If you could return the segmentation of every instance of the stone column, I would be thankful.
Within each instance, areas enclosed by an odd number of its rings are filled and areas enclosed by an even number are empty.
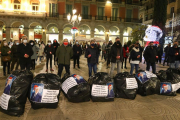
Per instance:
[[[46,44],[47,44],[46,37],[46,31],[45,31],[43,32],[42,33],[42,41]]]
[[[95,37],[94,36],[94,30],[95,29],[91,30],[91,38]]]
[[[29,35],[29,40],[34,40],[34,29],[29,29],[29,34],[28,37]]]
[[[59,40],[58,40],[60,44],[63,40],[63,29],[59,29]]]
[[[118,34],[120,34],[120,41],[122,45],[123,43],[123,31],[122,31]]]
[[[0,40],[3,40],[3,30],[4,29],[0,28]]]
[[[27,36],[28,39],[29,37],[29,29],[28,28],[24,28],[24,33],[23,34]]]
[[[6,29],[6,41],[9,42],[10,40],[10,28],[8,26]]]

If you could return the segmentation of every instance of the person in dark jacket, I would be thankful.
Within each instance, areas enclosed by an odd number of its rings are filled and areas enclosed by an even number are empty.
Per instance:
[[[22,38],[22,42],[23,43],[19,44],[17,52],[18,52],[19,57],[19,61],[21,69],[22,70],[27,69],[25,70],[30,70],[31,62],[31,56],[33,55],[33,51],[32,48],[28,42],[27,36],[23,36]]]
[[[130,56],[129,61],[131,65],[131,67],[130,74],[133,75],[133,71],[135,66],[135,73],[138,73],[138,70],[140,61],[140,57],[141,53],[139,48],[139,44],[137,43],[133,45],[135,46],[133,47],[131,53],[130,51]]]
[[[163,52],[161,48],[160,43],[157,48],[157,53],[158,57],[157,60],[157,64],[159,62],[161,65],[161,61],[163,53]]]
[[[128,56],[129,58],[128,54],[129,56],[129,46],[128,48],[127,43],[124,43],[123,52],[123,59],[124,59],[122,63],[122,67],[121,67],[123,70],[123,62],[125,62],[125,64],[124,68],[127,69],[126,63],[127,61]]]
[[[152,70],[155,75],[156,71],[156,59],[158,58],[157,51],[156,47],[155,47],[153,42],[150,42],[150,46],[146,47],[146,49],[144,53],[144,57],[147,64],[146,70],[149,71],[150,67],[151,66],[152,66]]]
[[[73,55],[74,63],[74,67],[75,69],[76,61],[77,61],[78,68],[80,68],[79,64],[79,60],[82,53],[82,50],[81,45],[80,47],[78,40],[77,42],[76,40],[75,45],[73,45]]]
[[[56,38],[53,42],[54,52],[54,65],[56,65],[56,62],[59,60],[57,59],[56,58],[56,53],[55,55],[57,48],[61,45],[57,42]]]
[[[19,45],[19,40],[16,40],[14,41],[15,43],[11,48],[12,53],[11,51],[12,57],[11,70],[12,72],[14,68],[15,63],[16,65],[15,71],[16,70],[17,70],[19,66],[19,60],[17,52],[17,49]]]
[[[7,41],[3,41],[2,43],[1,52],[1,57],[2,55],[1,59],[2,57],[3,69],[3,75],[6,76],[6,66],[8,71],[7,72],[9,75],[10,73],[10,61],[11,59],[8,60],[7,58],[9,57],[10,59],[10,56],[11,52],[9,46],[8,48],[8,44]]]
[[[89,75],[89,78],[92,74],[92,70],[93,68],[94,74],[97,73],[97,62],[98,52],[96,47],[95,49],[95,41],[93,40],[91,40],[90,45],[89,49],[88,47],[85,54],[85,56],[88,60]]]
[[[49,44],[45,47],[44,52],[46,55],[46,72],[48,72],[48,65],[50,59],[50,71],[54,71],[52,68],[52,54],[54,54],[54,47],[49,39],[48,43]]]
[[[63,68],[64,66],[66,70],[66,74],[67,72],[70,76],[70,61],[73,56],[73,51],[72,47],[68,46],[68,41],[69,40],[65,39],[64,38],[63,45],[59,46],[56,52],[56,55],[58,59],[58,74],[61,79],[61,74],[63,70]]]
[[[173,47],[170,48],[168,53],[169,57],[170,68],[178,68],[179,67],[180,55],[180,48],[178,47],[178,43],[176,40],[173,44]]]
[[[96,47],[98,52],[97,63],[98,65],[99,63],[99,58],[101,50],[101,46],[100,46],[99,42],[97,42]]]
[[[165,63],[166,62],[167,62],[167,66],[169,66],[169,57],[168,53],[171,46],[171,43],[169,43],[165,48],[164,50],[165,54],[165,58],[163,64],[164,67]]]
[[[120,37],[119,39],[117,36],[116,41],[111,48],[110,55],[111,53],[111,65],[110,76],[113,77],[113,73],[116,63],[117,65],[117,73],[120,73],[121,69],[121,65],[122,63],[120,62],[123,62],[123,48],[120,42]]]
[[[141,44],[140,46],[139,41],[136,41],[136,42],[139,46],[140,54],[141,52],[140,58],[140,62],[142,62],[142,53],[144,49],[143,48],[142,46],[141,48]]]
[[[110,62],[111,56],[110,51],[113,44],[112,41],[109,41],[108,45],[106,47],[106,53],[107,65],[107,69],[111,67],[108,66],[110,66]]]

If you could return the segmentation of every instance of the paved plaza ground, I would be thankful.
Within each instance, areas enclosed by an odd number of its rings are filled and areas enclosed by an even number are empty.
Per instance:
[[[61,91],[61,93],[59,101],[59,105],[57,109],[42,109],[34,110],[32,109],[29,101],[27,100],[25,111],[23,115],[19,117],[15,117],[7,115],[1,112],[0,113],[0,120],[180,120],[180,94],[176,94],[178,95],[173,97],[172,96],[152,95],[144,97],[139,95],[138,94],[135,100],[122,99],[120,98],[115,98],[114,102],[94,102],[74,103],[68,102]],[[71,73],[78,74],[82,76],[88,81],[88,73],[87,60],[83,57],[81,57],[80,64],[81,69],[73,69],[73,63],[71,60]],[[45,66],[45,62],[40,63],[42,64],[36,66],[36,70],[31,72],[33,72],[35,76],[39,73],[44,73],[46,69]],[[0,68],[0,94],[2,94],[4,89],[6,77],[2,77],[2,68]],[[110,69],[106,69],[106,62],[101,61],[98,66],[98,71],[109,72]],[[158,64],[157,67],[157,71],[166,69],[168,68]],[[123,69],[123,71],[130,71],[130,67],[128,62],[128,69]],[[56,75],[57,71],[57,67],[53,66],[54,72]],[[145,69],[145,65],[141,64],[140,68]],[[113,72],[116,74],[116,71]]]

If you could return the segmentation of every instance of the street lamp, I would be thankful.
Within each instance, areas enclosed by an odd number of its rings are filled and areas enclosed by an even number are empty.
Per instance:
[[[79,24],[81,22],[82,18],[79,13],[78,17],[76,14],[77,10],[75,9],[73,9],[72,12],[73,13],[71,16],[70,12],[67,16],[67,19],[69,23],[73,25],[74,28],[74,24],[77,23]],[[73,33],[73,45],[75,42],[75,30]]]

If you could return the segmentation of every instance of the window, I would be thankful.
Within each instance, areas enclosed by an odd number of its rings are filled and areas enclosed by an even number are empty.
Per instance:
[[[128,4],[132,4],[132,0],[126,0],[127,5]]]
[[[174,12],[174,7],[171,7],[170,15],[171,14],[175,13]]]
[[[32,11],[38,11],[39,9],[39,4],[35,3],[33,3],[32,6]]]
[[[131,9],[127,9],[126,12],[126,22],[131,22],[132,14],[132,10]]]
[[[172,27],[172,21],[169,22],[169,27]]]
[[[88,6],[82,6],[82,15],[83,13],[82,18],[84,19],[88,19]]]
[[[151,13],[150,18],[151,19],[153,19],[153,15]]]
[[[70,13],[71,15],[72,11],[72,5],[66,4],[66,14],[69,14]]]
[[[113,8],[112,11],[112,21],[117,21],[118,9],[119,8]]]
[[[146,14],[145,18],[146,22],[148,20],[148,16]]]
[[[20,10],[21,9],[21,5],[19,1],[20,0],[14,0],[14,9],[16,10]]]
[[[98,20],[103,20],[104,12],[104,8],[102,7],[98,7]]]
[[[57,8],[57,4],[53,3],[49,3],[49,16],[52,17],[58,17]]]

